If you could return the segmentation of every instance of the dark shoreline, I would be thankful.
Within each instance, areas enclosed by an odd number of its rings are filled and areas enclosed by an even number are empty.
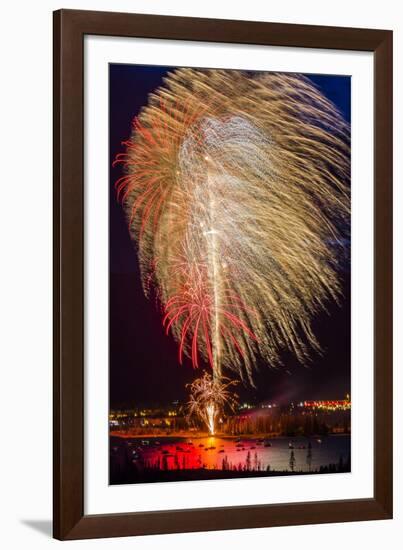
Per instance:
[[[175,440],[179,439],[183,440],[192,439],[204,439],[210,437],[215,437],[220,439],[237,440],[235,439],[248,440],[265,439],[269,440],[286,439],[292,440],[293,438],[302,437],[308,440],[311,439],[331,437],[337,437],[350,436],[351,432],[344,433],[312,434],[308,435],[300,434],[302,435],[267,434],[263,433],[251,434],[239,434],[235,435],[227,434],[215,434],[214,436],[210,436],[207,433],[199,432],[195,434],[190,432],[185,434],[181,433],[163,434],[132,434],[124,432],[110,431],[109,434],[110,439],[114,438],[123,439],[123,440],[128,439],[149,440],[153,439],[157,440],[162,439],[171,439]]]
[[[338,473],[350,473],[351,469],[339,471],[314,471],[310,472],[302,471],[297,471],[293,472],[289,471],[240,471],[242,472],[231,470],[227,471],[223,470],[213,470],[200,468],[202,469],[174,470],[146,470],[141,473],[141,479],[129,476],[119,481],[110,481],[110,485],[140,484],[145,483],[174,482],[193,481],[199,481],[229,479],[256,478],[269,477],[308,475]]]

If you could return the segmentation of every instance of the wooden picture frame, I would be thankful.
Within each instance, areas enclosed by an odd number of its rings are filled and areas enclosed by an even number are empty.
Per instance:
[[[54,536],[60,540],[106,537],[304,524],[385,519],[392,517],[392,171],[392,31],[254,22],[67,10],[54,12]],[[227,507],[95,515],[84,514],[84,187],[84,134],[83,130],[84,110],[84,57],[83,47],[85,35],[119,36],[280,46],[368,51],[374,53],[375,95],[374,129],[375,227],[375,319],[374,334],[375,350],[374,381],[375,387],[374,418],[374,497],[362,499]]]

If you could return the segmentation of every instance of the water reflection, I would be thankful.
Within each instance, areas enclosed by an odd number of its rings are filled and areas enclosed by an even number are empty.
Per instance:
[[[114,478],[125,478],[125,472],[134,469],[140,478],[143,471],[173,471],[202,470],[246,472],[286,472],[350,471],[350,435],[332,435],[322,439],[301,437],[290,438],[280,437],[270,439],[209,437],[203,437],[191,439],[179,438],[125,438],[111,437],[111,483],[115,483]],[[329,470],[329,464],[334,468]]]

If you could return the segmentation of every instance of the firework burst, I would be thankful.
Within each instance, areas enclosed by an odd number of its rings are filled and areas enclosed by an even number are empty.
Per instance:
[[[318,312],[326,309],[329,300],[339,300],[341,292],[338,273],[338,258],[348,235],[349,219],[349,127],[333,105],[304,76],[272,73],[250,75],[236,71],[179,69],[171,73],[133,123],[133,133],[115,162],[124,164],[126,174],[116,182],[117,195],[125,206],[131,235],[137,243],[144,290],[147,295],[154,289],[163,308],[163,323],[167,333],[171,332],[178,343],[180,363],[187,354],[196,368],[202,360],[212,367],[214,377],[219,381],[224,367],[253,383],[254,358],[258,355],[272,366],[281,365],[281,350],[290,349],[302,364],[309,360],[311,349],[321,350],[311,328],[311,320]]]
[[[206,371],[201,378],[196,379],[193,383],[189,385],[190,391],[190,398],[188,405],[189,416],[195,416],[201,419],[208,429],[210,435],[215,435],[217,420],[220,414],[224,414],[225,408],[228,408],[234,412],[238,396],[234,393],[229,391],[230,387],[236,385],[236,381],[232,381],[224,377],[217,378],[210,375]]]

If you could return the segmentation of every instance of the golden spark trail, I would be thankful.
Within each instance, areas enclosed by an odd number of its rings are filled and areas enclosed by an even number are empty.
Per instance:
[[[214,306],[211,312],[212,318],[213,364],[213,376],[219,379],[221,375],[220,352],[220,331],[219,310],[220,306],[219,297],[219,277],[218,254],[218,249],[216,232],[215,205],[214,196],[211,187],[211,181],[209,175],[209,166],[207,165],[207,180],[209,212],[211,221],[209,230],[205,231],[205,235],[208,241],[208,249],[211,268],[211,281],[213,292]],[[208,164],[209,158],[205,157]]]
[[[349,237],[350,128],[337,110],[308,79],[301,75],[273,73],[246,74],[238,71],[179,69],[170,73],[163,86],[150,96],[148,104],[134,121],[132,136],[125,142],[126,152],[118,155],[115,162],[124,164],[125,173],[116,183],[118,196],[125,206],[131,235],[137,244],[144,290],[147,295],[156,294],[163,311],[163,324],[167,333],[171,332],[178,343],[179,362],[187,354],[195,368],[207,363],[211,366],[216,382],[231,370],[252,384],[257,357],[271,366],[280,366],[284,350],[291,351],[302,364],[309,361],[312,350],[321,351],[311,326],[312,321],[319,312],[327,309],[328,301],[341,299],[339,264]]]

